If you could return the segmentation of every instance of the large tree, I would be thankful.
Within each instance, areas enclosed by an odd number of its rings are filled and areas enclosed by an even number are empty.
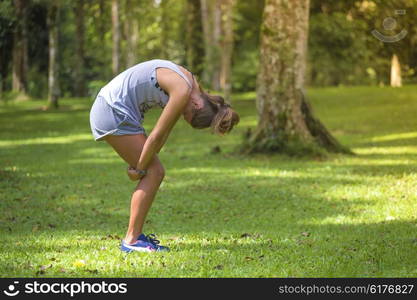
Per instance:
[[[112,4],[111,8],[112,14],[112,40],[113,44],[112,49],[112,70],[114,76],[120,72],[121,64],[121,53],[120,49],[121,39],[121,31],[119,11],[119,1],[117,0],[112,0]]]
[[[97,28],[101,42],[105,40],[106,29],[108,27],[105,25],[109,22],[107,22],[106,8],[107,10],[106,3],[108,3],[104,0],[98,0],[99,11],[98,15],[99,15],[98,21]]]
[[[205,50],[205,67],[203,75],[203,81],[213,89],[216,90],[220,90],[220,54],[221,50],[219,45],[221,34],[221,11],[220,0],[201,0],[201,10]]]
[[[13,74],[12,90],[25,93],[27,92],[27,82],[28,60],[28,30],[27,26],[28,4],[29,1],[25,0],[14,0],[13,2],[15,10],[16,24],[14,29],[13,38],[13,48],[12,52],[13,58],[12,70]]]
[[[13,38],[14,22],[13,18],[14,14],[14,8],[10,2],[0,2],[0,99],[2,96],[2,92],[7,89],[7,78],[9,71],[10,64],[12,60]]]
[[[138,63],[137,60],[137,51],[139,36],[139,25],[138,20],[136,14],[136,7],[137,9],[136,3],[130,0],[126,0],[124,8],[125,8],[125,16],[126,18],[124,26],[126,35],[126,67],[130,67]]]
[[[75,17],[76,29],[76,36],[75,34],[76,42],[75,61],[74,70],[74,74],[75,96],[85,96],[85,81],[84,70],[85,66],[84,43],[84,33],[85,29],[84,20],[84,0],[76,0],[74,4],[73,9]]]
[[[309,0],[266,0],[261,31],[260,66],[257,89],[257,106],[259,117],[258,126],[252,134],[248,133],[248,143],[245,147],[246,152],[270,151],[275,152],[294,152],[314,149],[318,146],[333,152],[341,152],[346,151],[326,129],[318,119],[313,116],[312,109],[305,97],[305,81],[307,46],[309,7]]]
[[[229,101],[231,90],[231,65],[233,50],[233,33],[232,12],[235,0],[201,0],[201,12],[204,36],[205,54],[205,67],[203,75],[204,80],[213,90],[222,90],[227,101]]]
[[[204,62],[204,48],[203,29],[201,13],[201,2],[193,0],[187,0],[185,8],[186,24],[185,40],[186,46],[186,59],[187,67],[195,74],[201,76],[203,72]]]
[[[59,65],[58,61],[59,41],[58,36],[59,28],[60,12],[59,1],[54,1],[48,4],[47,18],[47,22],[49,35],[49,67],[48,76],[48,108],[58,108],[59,88]]]
[[[235,0],[223,0],[221,3],[221,13],[222,17],[221,19],[222,37],[220,43],[222,49],[221,54],[220,82],[221,90],[223,91],[226,101],[230,102],[231,90],[231,70],[232,66],[233,46],[234,41],[233,36],[233,9]]]

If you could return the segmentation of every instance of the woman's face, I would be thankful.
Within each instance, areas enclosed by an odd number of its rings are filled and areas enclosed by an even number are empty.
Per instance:
[[[183,115],[185,121],[191,124],[191,122],[193,115],[192,108],[190,104],[190,101],[189,101],[186,106],[184,110]]]
[[[203,108],[204,105],[203,100],[201,96],[195,96],[191,95],[187,104],[184,110],[183,116],[186,121],[191,124],[191,121],[193,117],[195,111],[199,110],[199,109]]]

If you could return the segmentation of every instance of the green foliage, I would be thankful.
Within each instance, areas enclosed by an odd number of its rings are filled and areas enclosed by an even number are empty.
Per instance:
[[[311,3],[311,7],[309,53],[311,84],[316,85],[346,85],[389,84],[390,78],[390,64],[393,53],[399,56],[403,71],[404,82],[414,82],[416,78],[417,61],[415,59],[415,46],[417,34],[414,12],[417,8],[417,2],[413,0],[374,0],[352,1],[338,1],[324,0]],[[407,30],[406,38],[394,43],[384,43],[375,38],[372,34],[372,30],[377,30],[387,36],[393,36],[403,29]],[[395,28],[391,30],[385,30],[383,24],[387,17],[395,19]],[[396,10],[404,10],[406,14],[400,15],[396,14]]]
[[[105,81],[95,80],[88,82],[88,93],[91,99],[95,99],[100,90],[106,83]]]
[[[3,39],[7,33],[11,28],[14,24],[15,20],[14,11],[11,1],[1,1],[0,4],[0,21],[2,26],[0,26],[0,37],[2,37],[2,39],[0,39],[0,45],[3,45],[4,40]]]
[[[244,92],[245,91],[251,91],[256,89],[256,85],[257,77],[259,66],[259,53],[255,50],[250,51],[243,51],[236,54],[234,68],[233,66],[232,81],[232,86],[234,91]]]
[[[347,18],[345,13],[336,12],[332,14],[320,14],[312,15],[310,21],[309,62],[309,66],[311,74],[311,81],[316,85],[363,84],[376,84],[375,78],[367,77],[366,68],[367,64],[373,53],[367,47],[367,36],[362,33],[367,31],[366,23],[360,20],[354,20]],[[358,68],[358,62],[361,62],[362,68]]]
[[[251,91],[256,89],[256,84],[259,62],[259,50],[260,26],[261,26],[264,1],[236,1],[236,12],[234,28],[234,36],[235,42],[233,59],[232,82],[233,90],[241,92],[246,91]]]
[[[48,80],[47,76],[43,76],[39,74],[41,74],[37,68],[34,67],[29,70],[28,76],[32,79],[28,81],[28,95],[30,95],[30,97],[37,98],[42,98],[46,96],[47,95],[48,87]]]
[[[19,97],[20,93],[16,91],[6,91],[8,92],[3,92],[1,95],[0,100],[4,101],[7,105],[9,101],[14,101]]]
[[[378,0],[344,1],[322,0],[311,1],[309,43],[308,84],[315,86],[340,85],[383,85],[389,83],[390,69],[390,60],[393,53],[397,53],[400,58],[405,83],[417,82],[417,29],[414,11],[417,7],[417,2],[413,0]],[[122,24],[122,68],[126,67],[127,11],[139,22],[139,40],[137,46],[137,62],[155,58],[169,59],[187,67],[186,42],[187,31],[186,12],[186,0],[170,0],[154,1],[136,0],[131,7],[126,7],[126,1],[120,1],[120,20]],[[236,1],[234,12],[234,51],[232,65],[232,85],[234,91],[251,91],[255,89],[259,62],[259,43],[264,1]],[[111,1],[92,0],[85,2],[84,12],[85,30],[84,39],[85,61],[83,70],[86,83],[97,80],[107,82],[113,77],[111,68],[112,58]],[[46,96],[47,92],[46,82],[48,67],[48,33],[46,25],[46,10],[51,1],[44,0],[30,1],[28,17],[29,57],[29,74],[28,78],[29,94],[34,97]],[[74,94],[76,38],[75,31],[74,1],[60,1],[61,7],[59,67],[61,96],[70,96]],[[11,89],[12,34],[16,21],[11,0],[0,2],[0,63],[2,87],[6,90]],[[384,31],[383,20],[388,16],[395,17],[398,23],[396,30],[403,28],[409,33],[402,41],[391,44],[381,42],[372,36],[371,31],[377,29],[389,36],[396,32]],[[197,66],[194,72],[199,73],[202,69],[210,68],[210,64],[200,64],[197,53],[195,59]],[[201,44],[201,38],[188,36],[190,43]],[[401,16],[395,15],[395,9],[405,9],[407,13]],[[202,57],[200,44],[196,48]]]
[[[139,21],[139,43],[137,46],[138,58],[138,62],[154,58],[169,59],[181,64],[185,64],[185,57],[184,30],[185,22],[184,18],[177,17],[184,15],[185,5],[185,1],[165,0],[159,2],[155,1],[145,1],[141,0],[133,10],[133,14]],[[107,51],[111,54],[111,23],[108,23],[106,30],[106,38],[105,43],[107,47]],[[100,47],[104,40],[100,39],[96,41],[96,47]],[[125,14],[121,13],[121,21],[124,22]],[[122,44],[122,50],[126,45],[124,38]],[[109,61],[111,61],[111,56],[109,56]],[[108,7],[106,13],[110,10]],[[125,3],[121,0],[121,4]],[[109,15],[108,20],[111,20]]]
[[[372,87],[309,89],[308,94],[317,115],[342,143],[352,148],[359,155],[353,156],[330,155],[326,160],[296,159],[281,155],[257,155],[249,158],[230,154],[247,127],[256,125],[254,94],[234,95],[234,106],[241,116],[241,122],[228,136],[220,137],[208,134],[205,130],[195,130],[183,121],[179,121],[159,155],[166,169],[166,176],[145,224],[145,233],[156,232],[162,243],[173,248],[171,253],[124,255],[117,249],[128,219],[129,198],[134,187],[125,174],[125,164],[106,143],[93,141],[88,125],[88,114],[91,103],[85,99],[63,99],[60,110],[43,112],[39,109],[46,101],[31,101],[0,105],[0,211],[0,270],[3,277],[280,277],[416,277],[415,258],[416,196],[415,192],[417,148],[416,118],[417,108],[416,86],[395,89]],[[161,111],[152,109],[146,117],[145,126],[149,133]],[[222,151],[213,156],[208,152],[217,144]]]

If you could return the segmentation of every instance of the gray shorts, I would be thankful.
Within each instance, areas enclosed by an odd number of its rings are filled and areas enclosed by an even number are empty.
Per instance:
[[[110,135],[146,134],[144,129],[141,123],[142,119],[138,120],[133,120],[128,116],[110,106],[102,96],[98,96],[95,100],[90,111],[90,124],[93,136],[96,141],[101,141],[105,136]]]

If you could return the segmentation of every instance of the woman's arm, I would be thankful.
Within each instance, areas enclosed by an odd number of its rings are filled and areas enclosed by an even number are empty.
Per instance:
[[[169,133],[165,133],[165,135],[163,137],[161,141],[160,146],[157,150],[156,153],[159,153],[163,146],[163,144],[164,146],[169,135]]]
[[[173,71],[164,68],[162,73],[157,74],[160,86],[170,95],[169,100],[158,120],[154,128],[148,137],[144,145],[143,149],[136,167],[139,170],[146,170],[152,160],[154,155],[161,149],[173,127],[183,112],[188,101],[191,90],[183,78]],[[156,70],[159,72],[160,69]]]

